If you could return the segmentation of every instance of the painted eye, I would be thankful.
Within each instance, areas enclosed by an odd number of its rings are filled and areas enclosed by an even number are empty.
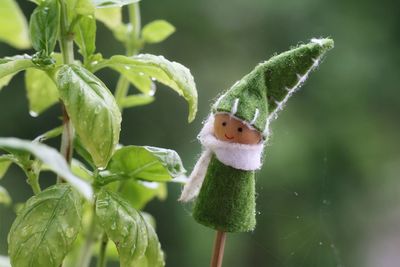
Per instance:
[[[241,127],[240,126],[237,130],[239,131],[237,132],[243,132],[243,128]]]
[[[222,122],[222,126],[226,127],[225,126],[228,124],[226,122]]]

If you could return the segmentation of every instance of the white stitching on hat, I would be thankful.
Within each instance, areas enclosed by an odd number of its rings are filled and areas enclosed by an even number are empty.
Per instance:
[[[234,103],[231,110],[231,114],[234,115],[236,114],[238,107],[239,102],[239,98],[236,98],[234,101]]]
[[[255,123],[259,115],[259,109],[256,109],[255,112],[255,114],[251,122],[249,123],[252,125]]]

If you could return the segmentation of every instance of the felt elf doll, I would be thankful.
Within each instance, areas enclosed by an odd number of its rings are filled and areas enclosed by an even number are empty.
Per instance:
[[[309,73],[317,67],[325,53],[333,47],[333,39],[312,39],[310,43],[302,45],[280,54],[256,66],[254,70],[235,83],[232,87],[219,97],[212,107],[212,111],[198,137],[203,147],[203,152],[192,172],[179,200],[186,202],[196,198],[193,215],[197,222],[221,232],[245,232],[254,230],[256,224],[255,193],[255,171],[261,168],[264,145],[269,135],[269,124],[274,119],[290,97],[307,79]]]

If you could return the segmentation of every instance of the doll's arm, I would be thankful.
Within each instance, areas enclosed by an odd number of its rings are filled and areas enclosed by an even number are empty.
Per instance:
[[[190,176],[189,175],[189,180],[184,187],[180,197],[179,200],[180,201],[184,202],[188,202],[194,199],[198,194],[204,180],[207,170],[212,154],[211,150],[206,149],[202,154],[194,167],[194,168]]]

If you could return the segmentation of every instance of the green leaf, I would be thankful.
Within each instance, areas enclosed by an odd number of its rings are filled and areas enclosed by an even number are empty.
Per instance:
[[[70,25],[77,22],[75,21],[80,19],[80,16],[83,16],[94,15],[95,10],[95,6],[93,5],[92,0],[67,0],[69,1],[65,1],[67,6],[67,10],[68,20],[69,25]]]
[[[105,254],[108,261],[119,262],[119,256],[117,246],[116,248],[115,243],[111,242],[108,242]],[[98,258],[100,253],[99,254],[101,247],[101,242],[98,242],[94,250],[93,255]],[[73,266],[71,267],[75,267],[77,266]]]
[[[167,38],[175,32],[175,27],[171,24],[168,22],[164,20],[156,20],[152,22],[151,22],[143,27],[142,33],[142,37],[146,43],[157,43],[161,42]]]
[[[142,216],[148,224],[149,224],[154,228],[152,229],[156,229],[156,221],[154,217],[150,214],[146,212],[142,211],[140,212]]]
[[[109,261],[118,261],[119,259],[118,250],[114,243],[109,242],[107,246],[106,252],[106,256]],[[155,220],[153,216],[152,216],[148,213],[144,212],[140,212],[141,215],[146,222],[155,229]],[[100,249],[100,242],[98,242],[95,249],[94,250],[94,256],[98,257]],[[143,263],[146,259],[143,257],[138,263],[135,267],[144,267]],[[163,261],[163,255],[161,249],[159,255],[162,257],[160,257]],[[77,264],[69,266],[64,266],[67,267],[76,267],[76,265]],[[156,265],[155,265],[153,266],[158,266]]]
[[[79,47],[79,52],[84,58],[86,62],[92,54],[93,55],[96,49],[95,43],[96,39],[96,23],[95,19],[91,14],[86,16],[82,16],[79,21],[76,25],[74,30],[75,34],[75,41]]]
[[[49,77],[47,73],[41,70],[32,68],[26,70],[25,75],[25,84],[27,92],[27,96],[29,101],[30,114],[34,116],[40,115],[44,111],[53,105],[58,102],[59,96],[57,88],[53,80]]]
[[[9,257],[4,256],[0,255],[0,267],[11,267],[11,265]]]
[[[77,267],[82,266],[80,263],[81,259],[83,255],[83,250],[85,245],[85,241],[87,237],[87,233],[83,234],[81,230],[74,243],[72,248],[65,258],[61,267]],[[91,248],[90,253],[95,253],[95,249]],[[82,224],[82,229],[84,229],[84,227]],[[81,219],[84,220],[84,218]],[[98,243],[100,242],[95,242]]]
[[[121,24],[119,25],[113,29],[113,33],[115,38],[119,41],[123,43],[126,43],[129,38],[129,34],[130,28],[129,30],[129,25],[123,24]]]
[[[71,170],[73,174],[90,183],[94,182],[93,181],[93,173],[87,169],[85,165],[76,159],[74,157],[71,161]],[[51,171],[51,170],[47,165],[43,165],[41,168],[41,171]]]
[[[93,173],[87,169],[85,165],[79,161],[75,159],[72,159],[71,166],[72,172],[79,177],[89,182],[92,182],[93,180]]]
[[[59,126],[40,135],[34,139],[34,142],[43,142],[49,139],[51,139],[57,137],[61,135],[63,131],[63,127],[61,126]]]
[[[4,87],[6,87],[12,79],[17,73],[13,73],[15,74],[11,74],[6,76],[2,78],[0,78],[0,90]]]
[[[1,0],[0,17],[0,25],[3,25],[0,28],[0,40],[16,48],[21,49],[26,49],[30,47],[30,43],[28,31],[28,25],[25,17],[23,13],[15,0]]]
[[[141,0],[92,0],[94,5],[98,8],[113,7],[122,7],[122,6],[130,4],[139,2]]]
[[[93,15],[95,11],[95,7],[92,1],[90,0],[74,0],[75,2],[76,3],[72,12],[73,13],[85,16],[89,15]]]
[[[146,105],[154,101],[154,97],[148,95],[143,94],[139,95],[133,95],[125,97],[122,101],[121,106],[124,108],[134,107],[137,106]]]
[[[58,184],[43,191],[37,195],[29,199],[18,215],[11,228],[8,239],[11,262],[13,266],[24,267],[38,266],[43,267],[59,267],[67,253],[70,251],[72,244],[76,237],[80,229],[81,217],[81,200],[78,194],[67,184]]]
[[[67,163],[64,158],[60,155],[58,151],[50,147],[43,144],[37,143],[32,143],[32,142],[15,138],[0,138],[0,148],[7,149],[7,151],[11,150],[15,150],[18,152],[28,152],[34,155],[38,159],[48,166],[53,172],[59,175],[69,183],[75,187],[84,196],[89,200],[92,200],[93,191],[90,185],[79,178],[72,174]]]
[[[0,179],[2,179],[6,173],[8,169],[12,162],[9,158],[8,155],[3,155],[1,156],[0,157]]]
[[[121,267],[136,267],[148,257],[154,257],[154,259],[147,259],[153,263],[152,267],[164,266],[164,260],[158,239],[153,229],[138,212],[119,196],[105,190],[101,190],[97,197],[96,206],[96,214],[101,225],[110,239],[116,244],[120,257],[120,263]]]
[[[24,55],[24,56],[7,57],[7,58],[0,59],[0,90],[2,87],[1,85],[5,86],[12,78],[12,77],[20,71],[24,70],[31,67],[35,67],[34,63],[32,62],[32,58]]]
[[[32,45],[35,50],[42,53],[46,56],[50,56],[53,51],[55,47],[58,36],[58,32],[60,21],[60,15],[59,4],[58,0],[44,0],[36,7],[31,16],[29,25],[30,35],[32,41]]]
[[[0,186],[0,204],[3,204],[7,206],[11,204],[11,198],[8,192],[4,187]]]
[[[145,255],[138,263],[135,267],[152,267],[165,266],[164,255],[163,250],[162,252],[161,246],[158,240],[158,238],[154,230],[148,222],[146,225],[147,226],[148,238],[148,246]]]
[[[104,84],[94,75],[82,67],[75,65],[64,65],[60,70],[58,74],[57,81],[60,92],[60,96],[66,107],[68,113],[79,137],[84,147],[90,154],[94,162],[97,167],[105,167],[113,153],[115,148],[118,143],[121,124],[121,114],[113,96]]]
[[[147,146],[126,146],[116,151],[109,164],[108,168],[106,169],[116,176],[116,179],[121,180],[135,178],[150,181],[158,181],[156,182],[168,181],[176,177],[183,175],[186,171],[178,154],[173,150]]]
[[[120,73],[122,75],[140,91],[144,94],[151,96],[155,95],[156,88],[155,83],[147,76],[142,72],[136,72],[131,69],[131,67],[124,66],[120,65],[114,67],[114,69]]]
[[[78,235],[72,246],[72,248],[69,252],[64,259],[62,266],[63,267],[77,267],[78,265],[78,263],[81,257],[82,252],[80,251],[83,249],[84,243],[84,238],[82,232],[82,230]]]
[[[107,235],[116,245],[120,256],[120,263],[121,267],[134,267],[136,262],[142,257],[146,251],[148,239],[146,226],[144,221],[140,214],[126,202],[117,195],[102,189],[97,197],[96,204],[96,214],[99,222],[105,231]]]
[[[185,98],[189,105],[189,122],[191,122],[195,117],[197,110],[197,92],[194,80],[189,69],[178,63],[169,61],[162,56],[157,56],[149,54],[142,54],[136,56],[130,57],[118,55],[99,63],[96,70],[100,69],[103,67],[110,67],[120,72],[125,76],[129,77],[130,73],[133,75],[139,75],[150,79],[152,78],[169,87]]]
[[[80,140],[78,136],[75,136],[74,141],[74,147],[76,151],[91,167],[96,168],[93,163],[93,161],[92,157],[88,151],[86,149]]]
[[[122,11],[121,7],[112,7],[110,8],[106,8],[96,9],[95,11],[95,15],[96,19],[100,21],[106,25],[110,30],[115,31],[113,30],[122,24]]]
[[[124,183],[119,192],[122,197],[133,207],[138,210],[143,209],[147,203],[156,197],[161,200],[165,200],[167,196],[167,189],[165,183],[149,182],[135,180],[131,179],[123,182]]]

